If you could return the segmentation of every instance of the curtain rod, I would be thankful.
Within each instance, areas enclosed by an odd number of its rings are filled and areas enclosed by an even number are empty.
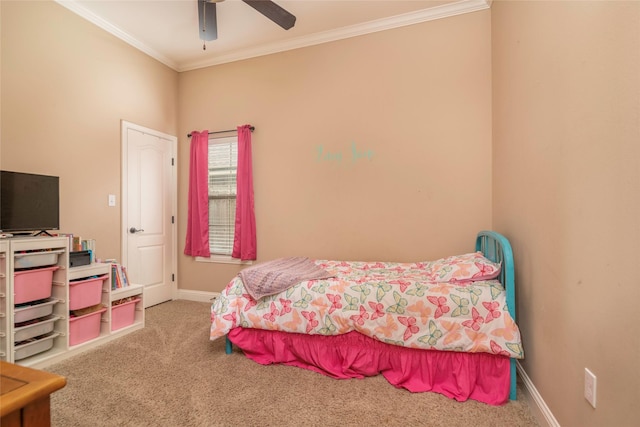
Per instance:
[[[218,131],[208,132],[209,135],[223,133],[233,132],[237,132],[237,129],[229,129],[231,130],[226,130]],[[252,133],[255,129],[255,127],[254,126],[250,126],[250,130]],[[186,136],[190,138],[193,135],[190,133]]]

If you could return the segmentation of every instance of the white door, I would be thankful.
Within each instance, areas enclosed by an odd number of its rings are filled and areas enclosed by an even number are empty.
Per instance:
[[[126,266],[130,283],[144,285],[144,306],[148,307],[163,302],[174,299],[177,293],[177,264],[176,201],[177,185],[175,161],[177,138],[127,122],[122,121],[123,158],[122,213],[122,263]]]

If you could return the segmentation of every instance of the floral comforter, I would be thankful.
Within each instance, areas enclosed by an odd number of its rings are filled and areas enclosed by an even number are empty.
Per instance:
[[[479,252],[425,263],[381,263],[314,260],[315,264],[336,276],[328,279],[303,281],[282,292],[255,300],[248,293],[240,277],[234,277],[211,307],[210,339],[214,340],[225,335],[235,327],[262,329],[308,334],[335,335],[355,331],[390,344],[414,348],[466,352],[485,352],[517,358],[524,358],[518,326],[507,311],[505,289],[496,278],[500,267],[483,258]]]

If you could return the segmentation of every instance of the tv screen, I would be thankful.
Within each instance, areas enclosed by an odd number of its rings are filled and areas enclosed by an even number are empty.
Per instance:
[[[21,232],[55,230],[59,229],[59,177],[53,176],[7,171],[0,171],[0,232]]]

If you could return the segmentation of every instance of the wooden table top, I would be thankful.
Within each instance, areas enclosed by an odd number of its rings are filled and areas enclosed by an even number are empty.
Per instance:
[[[2,361],[0,361],[0,418],[27,405],[36,400],[48,396],[52,393],[62,388],[66,385],[66,378],[55,374],[26,367]]]

